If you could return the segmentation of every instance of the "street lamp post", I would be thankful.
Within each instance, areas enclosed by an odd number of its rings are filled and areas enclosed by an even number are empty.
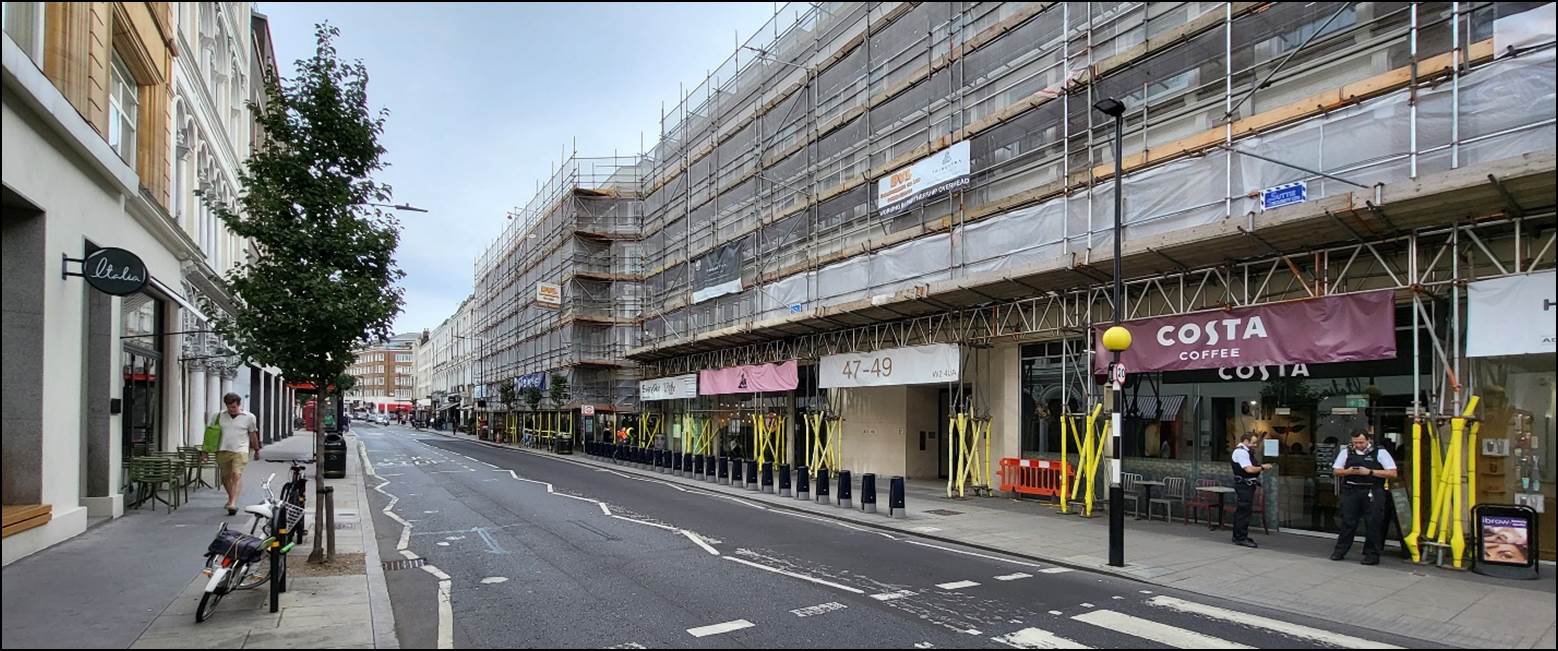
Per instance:
[[[1124,567],[1124,499],[1122,481],[1123,448],[1122,444],[1123,370],[1120,366],[1121,353],[1130,346],[1131,338],[1129,333],[1122,325],[1122,280],[1121,257],[1123,194],[1122,158],[1123,154],[1123,116],[1127,107],[1119,100],[1109,97],[1095,103],[1094,108],[1114,119],[1114,205],[1113,245],[1114,253],[1113,308],[1113,324],[1104,335],[1103,342],[1112,355],[1109,377],[1112,387],[1111,442],[1113,450],[1109,492],[1109,506],[1110,516],[1108,565],[1116,567]]]

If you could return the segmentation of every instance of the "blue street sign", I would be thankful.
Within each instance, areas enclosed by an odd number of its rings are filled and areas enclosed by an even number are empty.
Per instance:
[[[1281,185],[1266,189],[1262,191],[1262,209],[1266,210],[1307,201],[1307,184],[1303,181]]]
[[[798,304],[792,304],[789,309],[791,313],[798,314],[802,312],[803,308],[801,304],[797,303]]]

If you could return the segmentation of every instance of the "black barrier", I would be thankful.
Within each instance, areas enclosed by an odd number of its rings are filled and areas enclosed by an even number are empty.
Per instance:
[[[701,476],[705,474],[706,465],[705,464],[705,455],[694,455],[693,460],[694,473]]]
[[[746,483],[744,477],[745,462],[741,459],[732,459],[731,468],[730,485],[743,485]]]
[[[756,490],[759,482],[757,464],[756,460],[746,460],[744,463],[745,467],[744,478],[745,476],[744,487]]]
[[[778,475],[778,487],[780,496],[788,497],[791,493],[791,468],[787,465],[780,465]]]
[[[846,507],[851,506],[852,496],[852,478],[849,470],[839,470],[838,475],[837,506]]]
[[[796,467],[796,496],[800,499],[810,499],[810,488],[809,483],[810,479],[807,466],[802,465]]]
[[[701,455],[703,470],[703,477],[708,481],[715,481],[716,473],[716,460],[714,456],[710,455]]]
[[[763,467],[761,473],[760,488],[761,492],[770,493],[774,492],[774,468],[772,464],[768,464]]]
[[[829,503],[830,491],[829,474],[827,468],[819,468],[816,473],[815,490],[815,498],[818,503]]]
[[[906,508],[905,501],[905,479],[901,476],[895,476],[890,479],[889,500],[889,517],[904,517]]]
[[[720,483],[730,484],[729,457],[720,456],[717,461],[717,477]]]
[[[694,456],[690,453],[682,453],[682,470],[685,475],[692,476],[694,469]]]
[[[861,494],[860,499],[861,507],[864,512],[871,513],[877,512],[876,474],[872,473],[866,473],[862,475],[861,484]]]

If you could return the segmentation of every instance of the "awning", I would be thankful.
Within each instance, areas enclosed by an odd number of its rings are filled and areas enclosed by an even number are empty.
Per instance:
[[[1180,395],[1154,396],[1143,395],[1134,397],[1127,397],[1127,408],[1125,412],[1126,416],[1151,419],[1158,414],[1158,420],[1168,422],[1177,421],[1186,396]]]
[[[202,322],[208,322],[209,320],[198,307],[169,286],[158,279],[154,275],[150,279],[151,285],[158,290],[158,292],[165,295],[184,309],[189,311]]]

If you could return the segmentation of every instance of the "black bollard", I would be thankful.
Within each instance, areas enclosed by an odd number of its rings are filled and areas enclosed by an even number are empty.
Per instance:
[[[791,468],[787,465],[779,465],[779,476],[778,483],[779,495],[783,497],[789,497],[791,494]]]
[[[705,456],[700,454],[693,457],[693,464],[695,472],[699,479],[705,479]]]
[[[906,516],[905,493],[905,479],[901,476],[893,476],[890,481],[889,502],[889,517],[900,518]]]
[[[734,486],[745,486],[744,471],[745,464],[743,459],[732,459],[731,470],[730,484]]]
[[[807,500],[811,499],[809,483],[810,479],[807,466],[796,466],[796,492],[795,494],[798,499]]]
[[[744,487],[750,490],[757,490],[759,481],[758,475],[757,464],[756,460],[745,460],[745,480]]]
[[[837,506],[848,508],[851,507],[852,497],[852,478],[849,470],[839,470],[838,477]]]
[[[862,478],[860,502],[863,511],[869,513],[877,513],[876,475],[873,473],[864,473]]]
[[[774,493],[774,467],[771,463],[763,466],[761,473],[760,490],[765,493]]]
[[[717,477],[719,483],[730,485],[729,464],[729,458],[722,456],[718,458],[717,464],[718,468]]]
[[[711,482],[716,481],[716,458],[712,455],[701,455],[703,459],[703,478],[707,481]]]
[[[815,497],[818,504],[826,504],[830,502],[830,489],[829,474],[827,468],[819,468],[816,473],[815,490]]]
[[[690,479],[694,473],[694,455],[691,453],[686,453],[684,452],[682,456],[683,461],[682,464],[683,474]]]

